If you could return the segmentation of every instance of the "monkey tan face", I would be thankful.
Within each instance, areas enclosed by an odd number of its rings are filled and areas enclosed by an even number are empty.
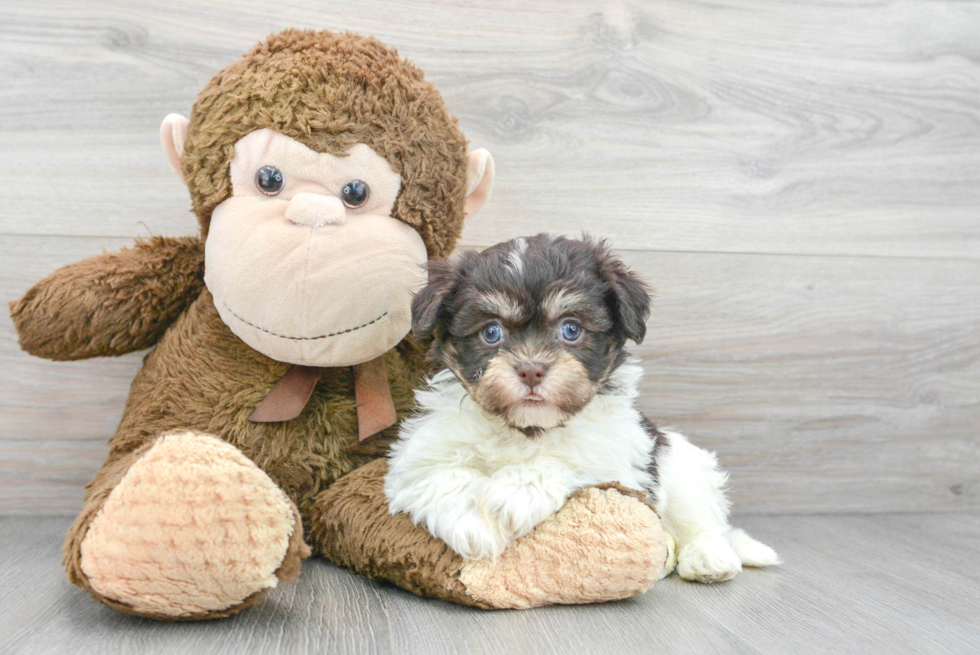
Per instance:
[[[382,355],[398,343],[410,329],[410,296],[426,279],[420,267],[429,257],[445,257],[452,251],[465,221],[488,200],[493,180],[493,160],[485,149],[466,152],[466,139],[440,95],[418,68],[375,39],[349,34],[288,30],[271,36],[213,78],[197,97],[190,119],[171,113],[161,125],[161,140],[171,166],[187,186],[205,243],[205,281],[222,319],[246,344],[277,360],[303,365],[340,366],[364,362]]]
[[[413,328],[418,336],[433,336],[432,357],[452,371],[482,409],[529,436],[557,426],[584,408],[626,357],[625,340],[643,341],[650,298],[643,284],[603,244],[589,240],[577,241],[541,235],[500,244],[481,253],[466,253],[456,264],[430,263],[430,283],[413,301]]]
[[[213,211],[206,247],[206,282],[221,317],[245,343],[279,361],[325,366],[347,365],[369,360],[395,346],[410,330],[410,298],[425,282],[426,247],[417,231],[390,215],[400,188],[400,176],[392,170],[387,161],[363,143],[352,147],[345,158],[316,152],[289,137],[264,128],[239,140],[230,168],[233,194]]]

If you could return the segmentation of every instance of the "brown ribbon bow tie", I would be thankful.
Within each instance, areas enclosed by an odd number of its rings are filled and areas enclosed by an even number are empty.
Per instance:
[[[353,366],[356,407],[357,411],[359,440],[363,440],[395,424],[397,420],[384,361],[381,356],[371,361]],[[254,410],[247,420],[263,423],[288,421],[298,417],[305,407],[322,375],[323,368],[298,365],[292,365]]]

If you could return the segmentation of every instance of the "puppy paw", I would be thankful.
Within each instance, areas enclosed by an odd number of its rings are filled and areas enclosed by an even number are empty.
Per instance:
[[[717,535],[705,535],[681,546],[677,552],[677,572],[683,579],[705,583],[711,583],[725,581],[732,578],[742,570],[741,560],[724,537]]]
[[[509,540],[514,540],[528,533],[542,521],[559,509],[561,505],[555,503],[544,493],[536,488],[512,482],[493,484],[484,501],[484,508],[487,514],[497,525],[502,535]]]
[[[520,538],[531,531],[540,523],[557,512],[566,502],[568,495],[567,487],[562,480],[539,469],[514,466],[501,469],[493,475],[484,491],[483,500],[484,511],[498,527],[503,536],[509,540]]]
[[[739,528],[728,532],[725,537],[742,562],[743,566],[756,567],[764,567],[781,564],[781,560],[775,551],[768,546],[752,538]]]
[[[497,558],[506,546],[506,540],[489,525],[481,514],[475,511],[471,511],[463,514],[454,524],[451,532],[445,540],[450,547],[465,559],[476,560]]]

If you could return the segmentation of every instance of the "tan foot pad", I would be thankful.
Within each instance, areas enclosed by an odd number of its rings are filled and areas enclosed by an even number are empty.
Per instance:
[[[276,571],[287,554],[291,535],[298,525],[291,502],[270,478],[236,448],[216,438],[194,433],[176,433],[163,436],[126,473],[93,521],[81,545],[81,567],[94,591],[141,614],[178,618],[218,612],[242,603],[252,595],[277,585]]]
[[[611,488],[602,489],[593,487],[577,492],[556,515],[543,522],[533,531],[510,546],[496,562],[484,560],[465,563],[459,577],[470,597],[494,607],[523,609],[551,604],[578,604],[622,599],[644,592],[656,582],[666,559],[665,537],[656,513],[645,503]]]

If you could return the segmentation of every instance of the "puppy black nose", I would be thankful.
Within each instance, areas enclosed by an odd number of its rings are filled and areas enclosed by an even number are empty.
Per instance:
[[[523,362],[516,369],[519,376],[523,382],[532,388],[543,380],[547,370],[545,365],[540,363]]]

